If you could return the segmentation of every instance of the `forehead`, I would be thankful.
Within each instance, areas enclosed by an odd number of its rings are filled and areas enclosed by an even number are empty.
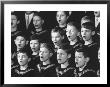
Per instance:
[[[50,51],[45,47],[40,47],[40,51]]]
[[[66,15],[64,11],[59,11],[58,10],[57,15],[64,14]]]
[[[36,14],[33,18],[33,20],[41,20],[41,17],[37,15]]]
[[[32,13],[32,11],[26,11],[26,13]]]
[[[16,55],[23,56],[27,56],[27,54],[22,52],[21,52]]]
[[[62,49],[58,49],[57,52],[62,53],[66,53],[66,51]]]
[[[59,32],[53,32],[53,30],[51,34],[53,34],[51,35],[55,37],[56,36],[61,36]]]
[[[75,55],[76,56],[83,56],[83,52],[77,52],[76,50]]]
[[[76,31],[77,30],[75,26],[73,25],[67,25],[67,30],[66,28],[67,32],[69,30],[75,30]]]
[[[24,39],[24,40],[26,39],[22,36],[17,36],[16,39]]]
[[[37,40],[31,40],[30,43],[38,43],[40,42],[36,39]]]
[[[90,31],[92,30],[82,27],[81,30],[86,31]]]

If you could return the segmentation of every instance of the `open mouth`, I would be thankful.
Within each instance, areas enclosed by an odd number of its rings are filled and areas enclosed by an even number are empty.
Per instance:
[[[41,60],[43,57],[44,56],[40,56]]]
[[[59,24],[61,21],[62,20],[58,20]]]
[[[55,46],[57,43],[58,42],[54,42]]]
[[[32,50],[35,50],[35,48],[32,48]]]
[[[18,44],[19,47],[21,47],[21,44]]]
[[[84,39],[86,39],[86,36],[83,36]]]
[[[66,36],[70,39],[72,37],[70,36]]]

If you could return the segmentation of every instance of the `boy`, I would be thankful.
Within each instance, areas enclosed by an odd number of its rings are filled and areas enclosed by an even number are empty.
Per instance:
[[[84,47],[77,49],[75,52],[75,61],[77,69],[76,68],[75,75],[77,77],[97,77],[97,75],[95,71],[95,70],[92,69],[91,65],[92,65],[90,56],[89,55],[88,51],[86,47]]]
[[[55,48],[55,53],[59,47],[62,43],[66,43],[64,36],[64,31],[59,28],[60,27],[54,27],[56,28],[52,29],[51,34],[51,38]]]
[[[69,17],[69,12],[67,11],[57,11],[56,16],[56,20],[57,18],[58,25],[61,29],[65,31],[67,26],[67,21]]]
[[[74,75],[74,70],[75,70],[73,66],[70,64],[69,59],[71,58],[71,54],[72,50],[71,46],[67,44],[62,44],[58,50],[57,51],[57,60],[59,64],[59,65],[56,69],[57,76],[60,77],[73,77]]]
[[[49,41],[50,39],[49,33],[51,33],[45,29],[44,30],[44,26],[43,28],[44,21],[39,11],[39,13],[36,12],[33,16],[33,22],[34,28],[31,32],[31,35],[36,34],[37,35],[42,39],[46,41]],[[47,38],[48,36],[48,40]]]
[[[94,24],[90,22],[87,22],[82,24],[81,33],[82,37],[84,41],[84,45],[88,47],[89,49],[90,54],[91,52],[91,58],[93,62],[94,68],[97,70],[99,62],[98,64],[98,52],[99,44],[94,41],[93,38],[93,37],[95,33],[95,28]]]
[[[40,51],[39,54],[41,63],[37,65],[37,69],[38,69],[41,75],[41,77],[56,77],[55,66],[55,64],[52,64],[51,60],[53,53],[53,49],[50,44],[46,43],[41,43],[40,47]]]
[[[11,72],[11,76],[14,77],[30,77],[39,76],[39,73],[30,67],[29,66],[28,64],[31,59],[30,58],[30,53],[27,48],[24,48],[17,53],[17,58],[19,65],[12,68]]]
[[[80,33],[79,30],[79,25],[75,22],[69,22],[67,25],[66,34],[71,46],[72,46],[74,50],[75,50],[83,45],[81,42],[81,40],[79,38]]]
[[[26,38],[26,35],[24,33],[20,32],[16,34],[14,41],[16,46],[16,50],[12,53],[12,60],[15,66],[16,65],[18,64],[17,59],[17,52],[18,52],[25,47],[27,47],[25,46],[29,43],[28,42]]]
[[[31,57],[31,61],[30,62],[31,66],[35,67],[40,61],[39,53],[40,47],[40,38],[36,35],[32,35],[30,39],[30,47],[32,52]]]

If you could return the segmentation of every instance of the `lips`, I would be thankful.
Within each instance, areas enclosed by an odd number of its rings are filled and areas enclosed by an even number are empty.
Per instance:
[[[61,23],[61,20],[58,20],[59,23]]]
[[[86,36],[83,36],[84,39],[86,39]]]
[[[35,50],[35,48],[32,48],[32,50]]]
[[[55,42],[53,43],[56,45],[59,43]]]
[[[21,47],[21,44],[18,44],[19,47]]]
[[[70,39],[71,39],[71,36],[66,36]]]

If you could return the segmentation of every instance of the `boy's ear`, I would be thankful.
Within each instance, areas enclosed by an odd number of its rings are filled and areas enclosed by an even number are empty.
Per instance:
[[[29,58],[28,61],[29,63],[31,60],[31,58]]]
[[[68,54],[68,58],[71,58],[71,54]]]
[[[42,24],[44,24],[44,20],[42,18]]]
[[[17,23],[18,24],[21,22],[18,20]]]
[[[95,31],[92,31],[92,36],[95,35]]]
[[[86,63],[89,62],[90,58],[88,57],[86,57]]]
[[[67,21],[69,17],[70,16],[67,16]]]

